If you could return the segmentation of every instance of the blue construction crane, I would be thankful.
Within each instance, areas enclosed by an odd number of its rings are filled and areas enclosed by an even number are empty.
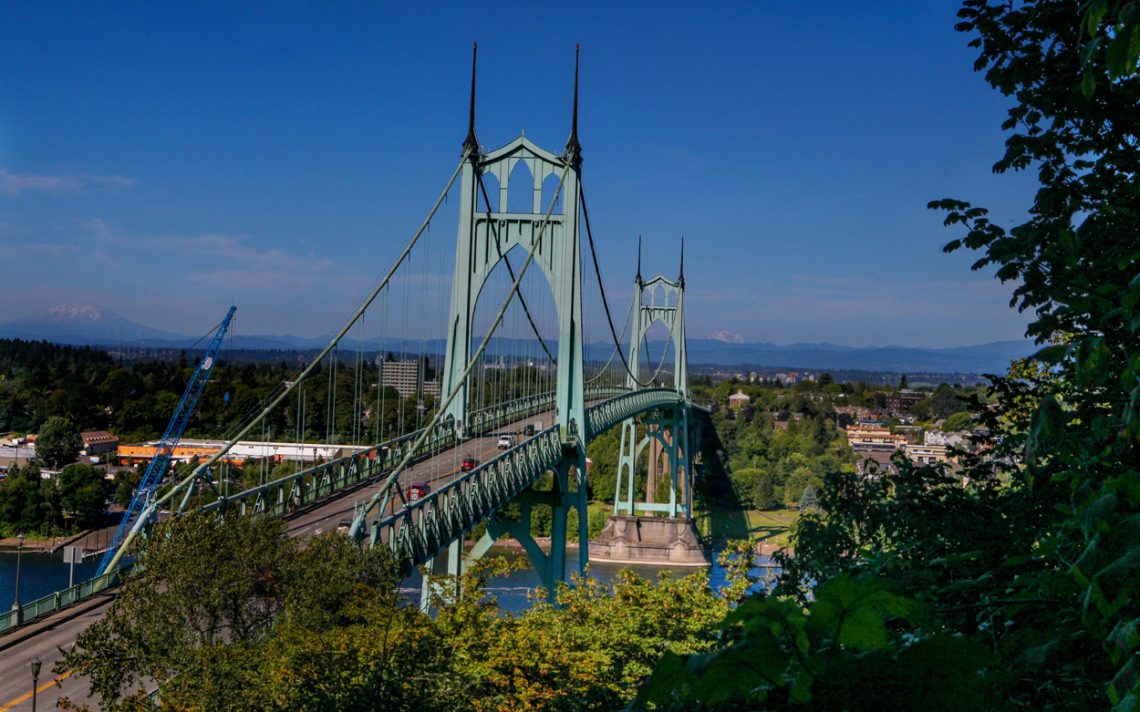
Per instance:
[[[218,353],[236,310],[232,305],[214,335],[203,357],[190,380],[143,477],[140,482],[117,530],[100,564],[97,575],[103,574],[114,557],[122,538],[156,491],[170,464],[174,451],[184,432],[209,379]]]

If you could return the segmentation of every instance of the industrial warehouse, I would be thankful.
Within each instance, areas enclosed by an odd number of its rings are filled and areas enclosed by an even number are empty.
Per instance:
[[[238,441],[228,452],[225,461],[231,464],[239,464],[249,459],[279,462],[315,463],[347,456],[367,448],[363,446],[252,441]],[[202,460],[216,455],[224,447],[226,440],[202,440],[182,439],[173,449],[170,460],[180,463],[188,462],[195,458]],[[161,444],[160,439],[141,443],[120,445],[117,452],[120,464],[129,465],[149,462]]]

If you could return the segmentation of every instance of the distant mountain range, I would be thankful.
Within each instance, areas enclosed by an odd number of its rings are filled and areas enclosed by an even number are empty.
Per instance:
[[[998,373],[1006,371],[1011,360],[1031,355],[1038,349],[1030,340],[1003,341],[971,346],[933,349],[907,346],[853,347],[824,343],[800,343],[788,345],[765,343],[730,343],[709,339],[689,339],[688,344],[689,362],[744,366],[760,366],[793,369],[956,373]]]
[[[745,343],[716,334],[714,339],[690,339],[687,344],[690,364],[715,364],[740,368],[759,367],[822,370],[854,370],[904,372],[980,373],[1005,371],[1011,360],[1032,354],[1037,348],[1029,341],[1003,341],[971,346],[933,349],[901,346],[851,347],[826,343],[801,343],[786,345],[759,342]],[[92,305],[57,305],[35,315],[0,324],[0,338],[49,341],[62,344],[136,348],[180,349],[190,347],[200,339],[140,325],[104,308]],[[283,335],[236,335],[231,348],[242,350],[282,351],[317,350],[326,346],[329,336],[308,338]],[[443,353],[446,343],[441,339],[421,340],[382,337],[362,341],[342,340],[343,349],[413,353]],[[538,356],[534,342],[496,337],[487,348],[491,355],[518,356]],[[587,360],[609,360],[614,347],[607,343],[588,343],[584,355]],[[649,342],[650,357],[657,361],[665,342]],[[548,347],[556,349],[556,342],[550,340]]]

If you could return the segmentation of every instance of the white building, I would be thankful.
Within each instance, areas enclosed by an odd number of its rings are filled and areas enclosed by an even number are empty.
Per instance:
[[[395,361],[378,360],[381,385],[385,387],[391,387],[398,391],[403,398],[424,397],[428,396],[439,397],[440,387],[438,381],[425,379],[428,364],[426,357],[422,359]]]

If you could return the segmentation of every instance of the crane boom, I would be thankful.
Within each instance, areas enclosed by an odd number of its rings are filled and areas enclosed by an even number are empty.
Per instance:
[[[232,306],[219,326],[190,380],[174,413],[137,488],[118,528],[100,563],[97,575],[103,574],[115,555],[123,536],[132,526],[132,521],[136,519],[161,482],[173,456],[174,451],[184,432],[209,379],[217,356],[236,310],[236,306]]]

